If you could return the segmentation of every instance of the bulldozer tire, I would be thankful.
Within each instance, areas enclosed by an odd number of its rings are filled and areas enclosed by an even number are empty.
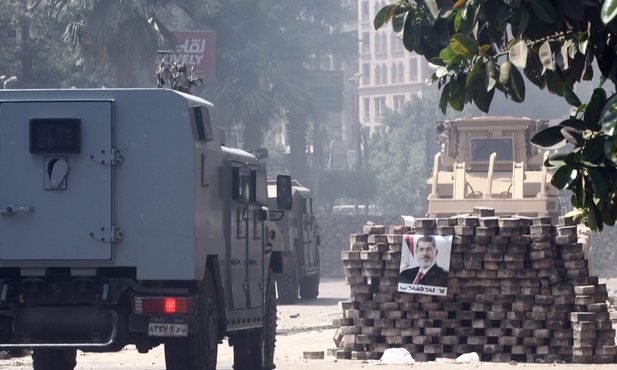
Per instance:
[[[33,369],[36,370],[73,370],[76,366],[76,349],[37,348],[32,351]]]
[[[276,283],[278,294],[278,302],[281,304],[295,304],[298,300],[298,280],[297,273],[294,269],[293,271],[285,273],[276,274]]]

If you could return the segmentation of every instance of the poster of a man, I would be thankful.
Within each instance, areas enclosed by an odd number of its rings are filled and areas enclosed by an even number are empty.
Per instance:
[[[427,294],[432,295],[447,295],[447,289],[448,271],[450,263],[450,256],[452,237],[448,236],[414,235],[405,235],[403,243],[403,251],[401,259],[401,264],[398,288],[399,292]]]

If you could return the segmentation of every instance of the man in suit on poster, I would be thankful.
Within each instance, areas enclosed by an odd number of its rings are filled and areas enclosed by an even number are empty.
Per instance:
[[[399,283],[419,285],[432,286],[447,287],[448,271],[437,265],[436,260],[438,252],[435,239],[430,236],[422,236],[416,241],[415,254],[413,251],[413,243],[409,243],[408,247],[418,262],[419,266],[402,271],[399,276]]]

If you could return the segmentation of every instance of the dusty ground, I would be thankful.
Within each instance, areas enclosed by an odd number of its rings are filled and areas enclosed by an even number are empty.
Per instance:
[[[454,364],[452,360],[418,363],[411,365],[378,365],[364,361],[350,360],[337,360],[328,354],[328,349],[334,348],[333,336],[335,330],[332,326],[332,319],[340,316],[341,311],[337,303],[348,299],[349,289],[342,280],[322,280],[319,298],[296,305],[279,305],[279,316],[277,343],[275,361],[278,370],[327,370],[332,369],[357,370],[369,368],[431,370],[438,370],[509,369],[513,370],[521,368],[532,370],[571,370],[575,369],[596,370],[617,370],[617,364],[600,365],[501,363]],[[118,353],[106,354],[79,353],[77,370],[165,370],[163,351],[161,347],[155,349],[148,354],[139,354],[131,346]],[[27,357],[0,360],[0,370],[22,370],[31,369],[31,360]],[[219,357],[217,369],[224,370],[232,370],[232,351],[228,344],[224,343],[219,346]],[[323,351],[326,358],[318,360],[305,360],[303,356],[304,352],[318,352]],[[609,292],[613,292],[617,287],[617,280],[608,282]]]

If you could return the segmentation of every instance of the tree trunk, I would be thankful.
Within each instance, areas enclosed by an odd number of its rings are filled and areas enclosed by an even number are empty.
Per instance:
[[[306,137],[307,127],[307,116],[300,114],[288,114],[288,139],[290,147],[290,164],[291,176],[304,184],[309,184],[310,177],[308,176],[307,155],[307,141]]]
[[[243,149],[250,151],[257,149],[262,147],[263,139],[263,134],[262,129],[265,125],[264,123],[260,122],[259,117],[255,117],[255,119],[244,123],[244,127],[243,134]]]
[[[20,21],[19,31],[21,35],[19,44],[20,48],[19,54],[21,65],[21,78],[25,81],[30,81],[32,76],[33,65],[34,55],[31,44],[30,29],[30,22],[26,17],[22,17]]]

